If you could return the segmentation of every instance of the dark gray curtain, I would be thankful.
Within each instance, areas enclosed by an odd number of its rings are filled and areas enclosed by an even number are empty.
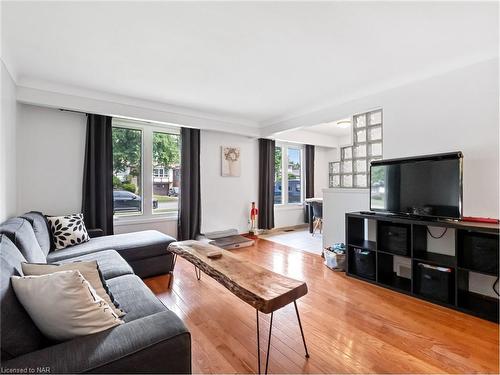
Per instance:
[[[274,196],[275,162],[275,141],[267,139],[259,139],[259,181],[258,204],[259,202],[258,227],[261,229],[272,229],[274,226]]]
[[[314,198],[314,167],[315,149],[314,145],[305,145],[305,198]]]
[[[181,128],[181,175],[179,208],[178,231],[177,239],[184,240],[195,239],[200,232],[201,214],[200,172],[200,129]]]
[[[105,235],[113,235],[113,185],[112,181],[113,171],[112,136],[112,118],[107,116],[87,114],[87,126],[83,184],[82,210],[86,227],[90,229],[102,229]]]
[[[314,145],[305,145],[305,198],[314,198],[314,167],[315,149]],[[309,221],[309,212],[307,211],[311,208],[307,205],[305,205],[304,219],[307,224]]]

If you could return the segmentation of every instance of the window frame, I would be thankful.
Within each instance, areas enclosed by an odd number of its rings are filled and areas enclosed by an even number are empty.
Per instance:
[[[151,207],[153,203],[154,189],[154,171],[155,167],[153,161],[153,145],[154,133],[162,133],[167,134],[180,136],[180,127],[176,128],[172,127],[166,127],[160,128],[156,126],[152,127],[151,134],[151,162],[152,172],[151,177],[152,175],[151,182]],[[164,217],[173,218],[177,219],[178,215],[178,210],[165,213],[160,212],[155,213],[152,207],[152,217]],[[168,178],[168,173],[164,166],[162,167],[163,175],[159,178]],[[182,152],[179,147],[179,158],[180,160],[180,153]],[[179,138],[179,146],[180,148],[181,143]]]
[[[142,213],[126,215],[112,215],[115,225],[122,225],[147,222],[170,220],[177,220],[178,216],[178,211],[166,213],[153,213],[153,182],[154,178],[153,173],[153,133],[158,132],[176,135],[180,135],[180,127],[170,124],[152,123],[144,121],[113,117],[112,122],[112,127],[127,128],[141,131],[142,136],[141,151],[142,149],[141,161],[142,207]],[[145,178],[145,176],[150,176],[150,178]]]
[[[115,125],[115,117],[112,120],[112,128],[116,127],[117,128],[136,130],[141,132],[141,165],[140,163],[141,170],[140,181],[142,189],[141,193],[141,211],[137,213],[132,212],[125,214],[115,214],[113,211],[113,221],[122,221],[123,218],[129,218],[131,221],[133,218],[142,217],[145,211],[144,186],[145,188],[144,181],[144,132],[142,128],[138,127],[131,123],[125,123],[119,122],[119,124]]]
[[[293,207],[302,206],[304,202],[305,192],[304,194],[305,183],[304,179],[305,175],[304,154],[304,145],[300,144],[285,142],[276,142],[275,147],[281,147],[282,153],[281,178],[281,190],[282,198],[281,203],[274,203],[274,206],[278,208],[289,207]],[[288,172],[288,152],[289,148],[299,150],[300,154],[300,202],[289,203],[289,199]],[[285,185],[287,188],[283,189]]]

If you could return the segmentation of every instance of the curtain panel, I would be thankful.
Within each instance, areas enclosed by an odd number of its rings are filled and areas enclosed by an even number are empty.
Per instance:
[[[259,141],[259,177],[258,200],[259,203],[258,224],[259,229],[272,229],[274,226],[274,194],[275,172],[275,141],[261,138]]]
[[[88,114],[87,119],[86,140],[83,185],[82,210],[86,227],[92,229],[101,229],[105,235],[113,235],[113,185],[112,181],[113,171],[112,136],[112,117],[93,114]]]
[[[315,149],[315,145],[305,145],[305,198],[313,198],[315,193],[314,190],[314,171]]]
[[[179,240],[184,240],[195,239],[200,234],[201,226],[201,203],[200,180],[200,129],[181,128],[181,168],[180,191],[178,223],[178,232],[177,236]]]
[[[315,194],[314,189],[314,167],[315,149],[315,145],[305,145],[305,198],[313,198]],[[305,205],[304,220],[307,224],[309,221],[309,209],[313,209],[309,205]]]

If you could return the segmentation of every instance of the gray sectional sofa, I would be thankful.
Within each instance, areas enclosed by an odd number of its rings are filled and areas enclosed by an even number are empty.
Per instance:
[[[24,369],[33,373],[80,373],[84,372],[115,373],[191,373],[191,343],[190,334],[180,319],[157,299],[140,278],[172,271],[173,257],[167,250],[168,244],[175,239],[155,231],[147,231],[120,235],[93,237],[89,242],[57,251],[51,251],[50,233],[44,217],[39,213],[29,213],[22,216],[10,219],[0,225],[1,282],[0,289],[1,317],[1,368],[4,373],[18,373]],[[102,332],[59,343],[48,341],[40,332],[17,299],[10,283],[11,275],[22,275],[21,263],[65,263],[80,260],[97,260],[102,273],[112,294],[126,314],[123,318],[124,324]]]

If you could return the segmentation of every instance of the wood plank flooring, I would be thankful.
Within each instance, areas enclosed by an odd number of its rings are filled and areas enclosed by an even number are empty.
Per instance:
[[[279,310],[274,314],[269,373],[499,373],[499,326],[495,324],[354,279],[327,269],[322,263],[322,257],[259,238],[254,246],[232,251],[242,257],[274,271],[307,282],[310,293],[297,301],[310,354],[309,360],[305,356],[293,304]],[[168,276],[159,276],[145,281],[166,306],[182,318],[192,334],[192,360],[194,373],[251,373],[257,371],[256,334],[255,310],[232,294],[214,280],[203,274],[199,282],[195,276],[193,265],[178,257],[171,286],[168,290]],[[270,315],[260,314],[261,356],[264,364]]]

